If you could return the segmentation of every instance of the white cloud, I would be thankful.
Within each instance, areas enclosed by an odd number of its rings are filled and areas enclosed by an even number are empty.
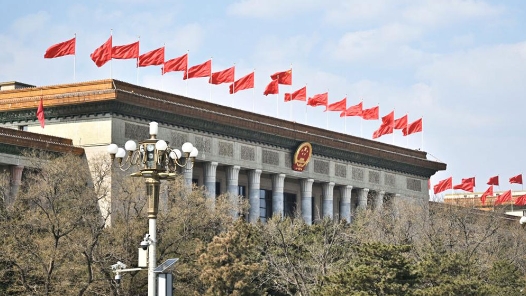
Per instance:
[[[324,1],[314,0],[289,0],[285,1],[281,0],[267,0],[263,1],[259,0],[242,0],[228,6],[227,11],[228,14],[244,17],[265,18],[271,18],[280,17],[288,15],[292,16],[300,12],[304,12],[323,5]]]
[[[275,35],[271,35],[261,38],[255,47],[254,60],[259,60],[272,62],[281,61],[293,62],[294,60],[303,59],[309,56],[312,50],[319,44],[320,37],[315,33],[311,35],[298,35],[285,38],[281,38]]]
[[[50,15],[44,11],[40,11],[35,13],[29,14],[17,19],[12,23],[11,27],[14,32],[19,35],[23,36],[33,34],[37,31],[41,30],[41,29],[50,19]]]

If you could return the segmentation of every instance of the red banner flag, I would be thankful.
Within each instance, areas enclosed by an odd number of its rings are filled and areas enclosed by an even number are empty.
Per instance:
[[[161,48],[156,49],[143,54],[139,56],[138,61],[138,67],[143,67],[155,65],[160,65],[164,63],[164,57],[165,47],[161,47]]]
[[[36,115],[39,121],[42,128],[44,128],[45,124],[44,108],[43,105],[43,98],[41,97],[39,105],[37,109]]]
[[[104,64],[112,59],[112,36],[110,36],[108,40],[102,45],[93,52],[90,56],[97,66],[98,67],[100,67],[104,65]]]
[[[512,199],[512,195],[511,190],[509,190],[498,196],[494,204],[494,205],[498,205],[508,201],[511,201]]]
[[[408,121],[408,117],[409,116],[405,115],[399,118],[394,121],[394,129],[403,129],[407,127]]]
[[[265,89],[264,94],[266,96],[270,94],[278,94],[279,92],[279,81],[276,79],[270,82]]]
[[[345,111],[346,109],[346,98],[345,98],[340,101],[330,104],[329,104],[324,112],[327,111]]]
[[[379,106],[378,106],[363,110],[361,115],[364,120],[375,120],[379,119]]]
[[[289,70],[275,73],[270,76],[272,80],[277,80],[279,84],[290,85],[292,85],[292,69],[289,69]]]
[[[402,129],[403,135],[406,136],[407,136],[414,133],[421,132],[422,132],[422,118],[421,118],[408,125],[407,126],[406,128]]]
[[[481,202],[484,206],[485,205],[486,199],[489,196],[493,196],[494,192],[493,194],[493,186],[490,186],[481,196]]]
[[[518,197],[517,197],[514,204],[518,206],[525,206],[526,204],[526,194]]]
[[[392,127],[394,126],[394,111],[393,111],[388,114],[382,117],[382,125],[388,125]]]
[[[285,93],[284,101],[287,102],[293,100],[306,101],[306,96],[307,98],[306,91],[306,86],[292,93]]]
[[[186,71],[188,67],[188,54],[183,54],[185,55],[164,62],[164,64],[162,68],[162,72],[163,76],[166,73],[176,71]]]
[[[379,129],[374,132],[372,138],[375,139],[387,134],[392,134],[393,132],[393,126],[391,125],[381,125]]]
[[[190,67],[185,73],[183,80],[189,79],[192,78],[207,77],[211,76],[212,61],[210,60],[209,60],[201,64]]]
[[[71,39],[51,46],[47,49],[45,53],[44,58],[55,58],[68,55],[74,55],[75,53],[76,41],[76,37],[75,37]]]
[[[471,178],[467,179],[462,179],[462,183],[457,185],[455,185],[454,184],[453,189],[465,190],[463,191],[473,192],[474,190],[474,185],[471,180]]]
[[[117,46],[113,46],[112,49],[112,58],[115,59],[127,59],[138,58],[139,56],[139,41],[133,43],[125,45]]]
[[[235,79],[234,80],[235,72],[235,68],[234,66],[227,69],[220,71],[212,73],[210,79],[209,78],[209,83],[214,84],[229,83],[233,83]]]
[[[230,94],[236,93],[238,91],[247,89],[254,88],[254,72],[251,73],[237,80],[232,84],[229,86],[230,92]]]
[[[450,177],[448,178],[443,180],[438,183],[439,184],[434,185],[434,194],[437,194],[444,191],[448,189],[452,189],[452,177]]]
[[[498,175],[496,176],[490,177],[490,178],[487,183],[487,185],[492,185],[499,186],[499,177]]]
[[[514,184],[512,183],[519,184],[523,184],[522,178],[522,174],[519,174],[519,175],[512,177],[509,179],[510,184]]]
[[[463,179],[465,178],[462,179],[462,183],[469,182],[471,182],[475,188],[476,184],[475,181],[475,177],[469,177],[471,178],[467,178]]]
[[[360,102],[359,104],[352,106],[348,108],[343,112],[340,115],[340,117],[351,116],[362,116],[363,108],[362,110],[363,102]]]
[[[314,96],[309,98],[307,102],[307,105],[315,107],[318,106],[327,106],[328,100],[328,94],[326,91],[326,93],[314,95]]]

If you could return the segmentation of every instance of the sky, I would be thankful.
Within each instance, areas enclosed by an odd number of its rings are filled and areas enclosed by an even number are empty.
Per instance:
[[[307,96],[329,92],[329,104],[347,97],[347,107],[363,101],[364,109],[380,105],[380,117],[394,110],[396,119],[408,113],[409,123],[423,117],[423,132],[403,137],[400,129],[376,141],[428,152],[428,159],[447,163],[447,169],[432,176],[432,185],[451,176],[454,184],[460,183],[461,178],[476,177],[476,191],[486,191],[489,177],[499,175],[501,185],[494,190],[522,190],[521,185],[509,184],[508,179],[526,170],[524,151],[526,140],[524,136],[526,101],[526,2],[520,0],[498,1],[454,0],[367,0],[311,0],[163,1],[159,0],[53,1],[7,1],[2,5],[4,13],[0,19],[0,81],[16,81],[41,86],[111,78],[244,110],[369,139],[381,123],[377,120],[363,120],[358,117],[339,118],[339,112],[324,112],[324,107],[311,107],[300,101],[284,102],[283,95],[307,85]],[[165,61],[189,53],[189,66],[200,64],[212,58],[212,71],[219,71],[235,65],[237,79],[255,70],[255,89],[241,91],[234,95],[228,94],[228,84],[210,86],[206,77],[182,81],[182,71],[161,75],[160,65],[136,69],[134,60],[114,60],[98,68],[90,58],[90,54],[107,40],[111,33],[114,45],[124,45],[140,40],[140,54],[165,46]],[[262,95],[272,73],[292,68],[293,85],[280,87],[280,95]],[[44,60],[43,55],[49,46],[72,38],[76,35],[76,55]]]

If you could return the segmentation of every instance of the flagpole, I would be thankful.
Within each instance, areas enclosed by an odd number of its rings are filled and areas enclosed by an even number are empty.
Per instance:
[[[255,84],[253,89],[252,87],[253,91],[253,95],[252,93],[253,99],[252,97],[253,101],[253,107],[252,112],[255,112]],[[256,68],[253,69],[254,73],[254,77],[255,75]]]
[[[276,94],[277,111],[277,116],[275,117],[279,118],[279,94],[280,93]]]
[[[233,95],[235,92],[235,62],[233,63],[234,67],[234,80],[232,84],[232,89],[231,104],[232,109],[233,107],[233,101],[234,103]]]
[[[306,98],[305,111],[305,123],[307,126],[307,111],[308,113],[307,109],[308,104],[307,106],[307,104],[308,100],[307,95],[306,93],[306,97],[305,100]],[[306,82],[305,87],[306,89],[307,84]]]
[[[187,76],[188,71],[188,65],[189,53],[189,49],[187,49],[187,63],[186,63],[187,65],[185,73],[182,75],[186,75]],[[187,77],[186,78],[185,94],[186,98],[188,96],[187,92],[188,94],[188,77]]]
[[[210,82],[210,96],[209,101],[212,102],[212,85]],[[210,71],[210,80],[212,77],[212,70],[211,68]],[[211,67],[212,69],[212,59],[213,57],[210,58],[211,63]]]
[[[360,136],[361,137],[363,138],[363,115],[362,118],[360,128],[361,129]],[[362,103],[362,111],[363,109],[363,97],[361,101]]]
[[[140,54],[140,36],[138,36],[139,50],[139,56],[137,58],[137,65],[136,63],[137,71],[137,75],[136,80],[137,80],[136,82],[138,86],[139,82],[139,70]]]
[[[423,115],[422,117],[422,126],[421,141],[421,150],[424,151],[424,133],[423,129],[424,131],[423,126]]]
[[[76,33],[74,34],[75,42],[75,48],[74,61],[73,65],[74,70],[73,75],[74,73],[74,82],[76,82]]]

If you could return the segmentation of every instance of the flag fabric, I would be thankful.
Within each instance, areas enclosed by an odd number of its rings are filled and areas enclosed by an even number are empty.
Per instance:
[[[292,93],[285,93],[284,101],[287,102],[293,100],[306,101],[307,94],[306,93],[306,86]]]
[[[270,76],[272,80],[278,80],[278,83],[281,84],[288,85],[292,85],[292,69],[289,69],[289,70],[275,73]]]
[[[238,91],[247,89],[254,88],[254,72],[251,73],[237,80],[232,84],[229,86],[230,92],[230,94],[236,93]]]
[[[162,72],[163,76],[166,73],[176,71],[186,71],[188,67],[188,54],[183,54],[185,55],[172,59],[171,59],[165,62],[162,68]]]
[[[462,183],[469,182],[471,182],[475,188],[476,184],[475,181],[475,177],[471,177],[469,178],[464,178],[462,179]]]
[[[327,106],[328,100],[328,94],[326,91],[326,93],[314,95],[313,97],[308,98],[307,105],[315,107],[318,106]]]
[[[519,175],[512,177],[509,179],[510,184],[514,184],[512,183],[519,184],[523,184],[522,178],[522,174],[519,174]]]
[[[279,81],[276,79],[274,79],[267,85],[265,89],[264,94],[266,96],[270,94],[278,94],[279,92]]]
[[[496,176],[490,177],[490,178],[487,183],[487,185],[492,185],[499,186],[499,177],[498,175]]]
[[[138,67],[143,67],[155,65],[160,65],[164,63],[165,48],[163,45],[163,47],[153,50],[143,54],[138,57]]]
[[[382,117],[382,125],[388,125],[392,127],[394,126],[394,111],[393,111],[388,114]]]
[[[97,66],[98,67],[100,67],[104,65],[104,64],[112,59],[112,36],[110,36],[108,40],[93,52],[90,56]]]
[[[469,192],[473,192],[474,190],[474,185],[472,182],[471,178],[467,179],[462,179],[462,183],[457,185],[455,185],[454,184],[453,189],[457,189],[462,190]]]
[[[406,115],[403,116],[395,120],[394,121],[394,129],[403,129],[407,127],[408,121],[408,116]]]
[[[44,108],[43,105],[43,98],[41,97],[39,105],[37,109],[36,115],[39,121],[42,128],[44,128],[45,124]]]
[[[352,106],[348,108],[340,114],[340,117],[351,116],[362,116],[363,111],[362,106],[363,106],[363,102],[360,102],[359,104]]]
[[[209,60],[201,64],[190,67],[185,73],[184,77],[183,78],[184,80],[192,78],[207,77],[211,76],[212,61],[210,60]]]
[[[406,136],[407,136],[414,133],[421,132],[422,132],[422,118],[419,119],[415,121],[410,124],[408,124],[406,128],[402,129],[403,135]]]
[[[378,106],[363,110],[361,115],[364,120],[375,120],[379,119],[379,106]]]
[[[44,55],[44,58],[55,58],[68,55],[74,55],[75,53],[76,41],[76,37],[75,37],[71,39],[51,46],[47,49]]]
[[[509,190],[498,196],[494,204],[494,205],[498,205],[508,201],[511,201],[512,199],[512,195],[511,190]]]
[[[480,200],[481,198],[481,202],[484,206],[485,205],[486,199],[488,196],[492,196],[494,194],[493,191],[493,187],[491,184],[490,187],[482,194]]]
[[[434,185],[434,194],[437,194],[444,191],[448,189],[452,189],[452,177],[450,177],[448,178],[443,180],[438,183],[439,184]]]
[[[127,59],[138,58],[139,56],[139,41],[133,43],[125,45],[115,46],[112,47],[112,58],[115,59]]]
[[[235,75],[235,68],[234,66],[227,69],[220,71],[212,73],[209,80],[209,83],[214,84],[229,83],[233,83],[235,79],[234,77]]]
[[[340,101],[327,105],[326,111],[325,109],[324,112],[327,111],[344,111],[347,109],[346,104],[346,98],[345,98]]]
[[[393,132],[393,126],[391,125],[381,125],[378,130],[376,130],[373,134],[372,138],[375,139],[387,134],[392,134]]]
[[[526,194],[521,196],[520,196],[515,200],[514,204],[518,206],[525,206],[526,204]]]

